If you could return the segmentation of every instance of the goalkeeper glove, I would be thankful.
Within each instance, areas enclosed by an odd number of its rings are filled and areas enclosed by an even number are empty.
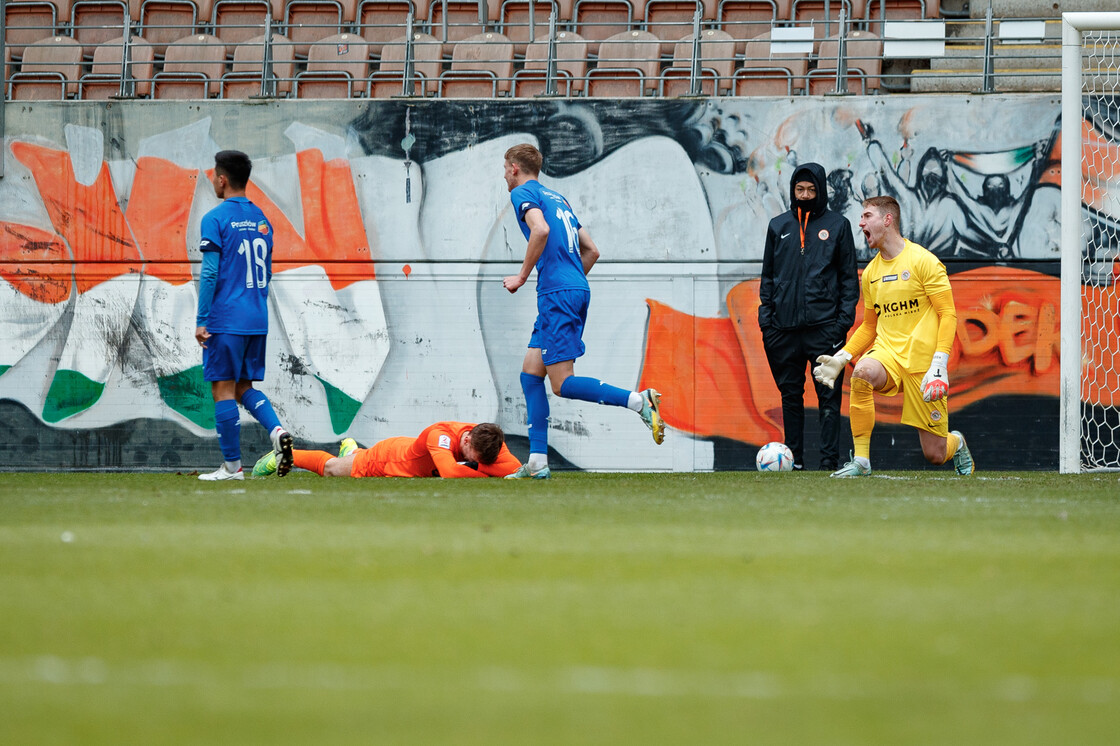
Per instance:
[[[933,356],[931,366],[923,378],[922,383],[922,390],[923,400],[927,402],[937,401],[946,396],[949,386],[947,374],[948,353],[942,352],[935,352]]]
[[[821,355],[815,360],[818,364],[813,370],[814,379],[831,389],[835,386],[836,379],[842,372],[847,363],[851,361],[852,357],[849,353],[842,349],[834,355]]]

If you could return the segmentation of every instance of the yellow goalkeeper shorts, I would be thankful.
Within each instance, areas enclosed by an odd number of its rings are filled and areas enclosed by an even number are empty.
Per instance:
[[[919,374],[911,373],[902,366],[893,354],[881,348],[874,348],[864,355],[876,360],[884,366],[888,379],[885,388],[876,393],[888,396],[895,396],[901,391],[903,398],[902,423],[944,437],[948,436],[948,395],[935,402],[927,402],[923,400],[921,384],[925,372]]]

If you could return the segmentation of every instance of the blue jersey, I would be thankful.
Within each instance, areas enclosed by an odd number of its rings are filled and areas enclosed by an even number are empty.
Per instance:
[[[201,223],[201,252],[219,252],[220,258],[215,288],[206,326],[209,332],[249,335],[268,333],[267,299],[272,270],[273,230],[262,211],[245,197],[228,198],[204,216]]]
[[[580,224],[567,200],[561,195],[544,187],[537,180],[531,180],[511,190],[511,198],[522,232],[527,240],[531,232],[524,217],[531,208],[540,208],[549,227],[549,233],[545,248],[536,264],[538,295],[568,289],[589,289],[581,258],[578,240]]]

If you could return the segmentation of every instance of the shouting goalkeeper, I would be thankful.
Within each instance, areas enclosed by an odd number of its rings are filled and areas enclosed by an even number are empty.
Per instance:
[[[859,358],[851,375],[849,414],[855,452],[851,461],[832,474],[833,478],[870,475],[870,440],[875,421],[874,393],[904,396],[902,422],[918,429],[924,457],[933,464],[943,464],[952,459],[958,475],[972,474],[975,465],[964,437],[959,431],[949,432],[947,397],[949,386],[947,366],[956,330],[956,315],[952,293],[944,265],[929,251],[901,236],[900,204],[889,195],[865,199],[859,225],[870,248],[879,251],[862,273],[861,285],[865,308],[864,319],[845,346],[835,355],[820,355],[813,370],[816,381],[833,388],[840,373],[853,358]]]

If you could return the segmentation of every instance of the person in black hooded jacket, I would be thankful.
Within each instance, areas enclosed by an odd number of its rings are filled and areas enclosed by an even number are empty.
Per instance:
[[[758,320],[770,369],[781,395],[785,442],[794,455],[795,469],[804,467],[804,392],[807,368],[820,354],[832,355],[845,344],[848,331],[853,325],[860,292],[853,235],[849,221],[842,215],[829,210],[825,169],[817,163],[798,165],[791,177],[791,209],[772,219],[768,226],[763,259]],[[832,471],[839,465],[841,384],[830,389],[814,381],[818,404],[820,427],[820,469]]]

